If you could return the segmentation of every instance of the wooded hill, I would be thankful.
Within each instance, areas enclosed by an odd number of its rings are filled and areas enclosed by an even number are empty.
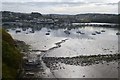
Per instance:
[[[116,14],[106,14],[92,13],[81,14],[71,15],[57,14],[42,14],[37,12],[27,13],[19,13],[7,11],[2,11],[2,21],[5,22],[15,22],[17,20],[26,20],[41,19],[52,19],[53,21],[57,19],[59,23],[64,22],[72,22],[70,23],[75,22],[85,22],[83,23],[87,22],[91,22],[106,23],[118,23],[118,16],[120,15]]]

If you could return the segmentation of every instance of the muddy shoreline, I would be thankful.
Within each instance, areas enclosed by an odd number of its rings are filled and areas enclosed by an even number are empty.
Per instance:
[[[102,64],[106,62],[108,63],[111,62],[118,62],[120,60],[120,56],[119,58],[120,54],[109,54],[107,55],[97,55],[87,56],[83,56],[69,57],[44,57],[42,58],[45,63],[46,63],[47,67],[48,67],[54,70],[57,68],[51,66],[60,63],[58,62],[63,63],[67,65],[85,66],[88,66],[102,63]]]
[[[94,55],[86,56],[80,55],[82,56],[68,57],[46,57],[45,54],[47,51],[53,50],[60,47],[61,44],[67,40],[69,39],[64,39],[66,40],[62,40],[56,43],[55,43],[57,47],[53,47],[45,51],[39,50],[31,50],[27,44],[23,41],[17,41],[17,43],[18,43],[22,53],[24,54],[23,59],[23,69],[21,73],[21,78],[42,78],[51,77],[50,75],[46,75],[48,74],[44,71],[47,69],[50,69],[48,70],[50,74],[54,76],[54,73],[53,75],[52,70],[58,70],[58,68],[62,69],[66,69],[63,67],[59,67],[61,66],[57,64],[60,63],[62,63],[68,65],[84,66],[88,66],[98,64],[102,64],[100,63],[104,64],[106,61],[107,63],[114,62],[119,62],[120,58],[120,55],[119,54],[115,54],[99,55]]]

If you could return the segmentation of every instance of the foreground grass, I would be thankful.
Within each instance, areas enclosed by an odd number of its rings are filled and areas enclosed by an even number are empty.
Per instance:
[[[2,80],[16,80],[18,76],[19,71],[21,64],[22,54],[20,54],[20,52],[15,45],[15,41],[13,39],[10,35],[11,34],[8,34],[5,30],[1,29],[0,30],[0,35],[2,35],[2,43],[0,43],[1,46],[2,44]]]

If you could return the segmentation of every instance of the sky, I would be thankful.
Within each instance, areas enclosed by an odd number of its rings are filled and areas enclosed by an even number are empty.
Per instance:
[[[44,14],[76,14],[91,13],[99,13],[114,14],[118,14],[118,4],[119,0],[3,0],[2,3],[2,11],[7,11],[20,12],[25,13],[38,12]]]

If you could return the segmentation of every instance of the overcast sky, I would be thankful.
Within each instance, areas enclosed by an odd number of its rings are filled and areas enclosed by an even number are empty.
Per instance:
[[[118,4],[119,0],[3,0],[2,3],[2,10],[5,11],[3,10],[7,11],[22,12],[26,13],[35,12],[39,12],[43,14],[74,14],[89,13],[101,13],[116,14],[118,13]]]

